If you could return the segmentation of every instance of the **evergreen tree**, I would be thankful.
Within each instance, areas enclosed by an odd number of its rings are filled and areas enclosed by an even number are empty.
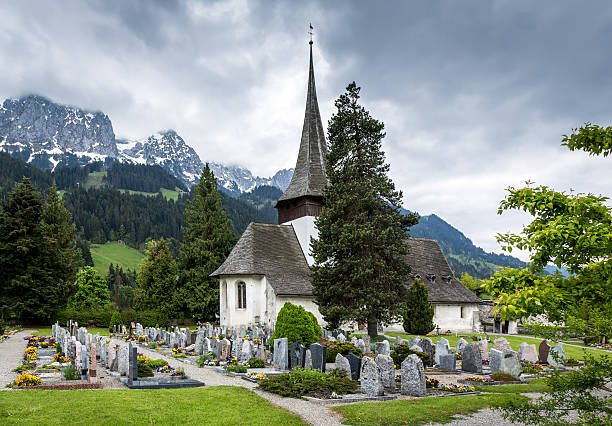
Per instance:
[[[426,286],[421,280],[417,279],[408,289],[405,307],[403,314],[403,327],[406,332],[410,334],[425,335],[433,330],[435,326],[432,321],[434,316],[434,309],[428,298],[428,291]]]
[[[134,296],[134,307],[139,310],[155,310],[164,314],[169,318],[176,315],[176,279],[177,269],[175,261],[171,253],[167,243],[163,238],[157,241],[152,241],[147,245],[146,256],[142,264],[138,277],[138,283],[139,287]]]
[[[40,226],[43,210],[43,204],[41,198],[32,185],[29,179],[24,178],[9,195],[8,200],[4,202],[0,214],[0,307],[5,318],[13,318],[34,321],[45,319],[49,316],[46,310],[54,304],[49,291],[50,277],[44,266],[43,258],[45,251],[43,237]]]
[[[80,252],[83,262],[84,266],[94,266],[94,265],[90,249],[90,243],[86,240],[78,238],[76,242],[76,247]]]
[[[193,317],[202,320],[209,320],[214,319],[214,314],[218,312],[219,288],[218,280],[209,276],[213,272],[223,263],[231,251],[236,242],[236,237],[230,221],[222,204],[214,174],[206,163],[198,184],[195,188],[193,200],[187,203],[185,210],[185,221],[187,225],[184,231],[184,241],[180,250],[180,298],[185,304],[184,309]]]
[[[53,294],[52,299],[59,309],[65,307],[70,296],[76,291],[75,284],[76,274],[83,261],[76,248],[76,228],[69,213],[58,195],[55,181],[52,182],[42,213],[41,231],[44,239],[46,265],[51,275]]]
[[[110,301],[107,285],[103,277],[92,267],[86,266],[79,273],[75,283],[77,290],[75,294],[71,296],[68,302],[68,307],[72,309],[81,310],[93,309],[100,308],[108,304]]]
[[[410,269],[403,259],[409,249],[405,242],[408,227],[416,223],[416,216],[403,216],[400,212],[401,194],[387,176],[389,169],[381,148],[384,124],[374,119],[358,102],[360,89],[353,81],[335,103],[338,112],[329,121],[328,134],[330,146],[326,167],[329,184],[324,193],[325,208],[316,221],[320,239],[312,241],[312,251],[315,261],[313,272],[313,294],[326,321],[333,327],[344,321],[352,320],[361,323],[367,323],[369,336],[377,336],[377,322],[387,323],[399,318],[406,292],[404,284],[409,278]]]

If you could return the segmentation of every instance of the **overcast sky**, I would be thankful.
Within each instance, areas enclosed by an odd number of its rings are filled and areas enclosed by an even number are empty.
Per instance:
[[[369,1],[283,2],[235,0],[226,2],[170,1],[25,1],[0,3],[0,99],[36,92],[57,102],[105,112],[111,118],[117,137],[142,138],[162,129],[174,128],[198,153],[203,160],[242,165],[261,177],[295,165],[304,113],[308,58],[308,22],[313,23],[315,72],[319,102],[324,125],[334,112],[333,101],[353,79],[362,87],[362,101],[375,118],[385,122],[387,134],[384,145],[394,182],[403,191],[405,208],[425,214],[436,213],[486,250],[500,252],[495,233],[518,230],[529,218],[519,214],[495,214],[508,185],[521,186],[526,179],[558,189],[612,195],[612,160],[569,151],[560,146],[561,136],[587,121],[610,126],[612,119],[612,4],[608,1]]]

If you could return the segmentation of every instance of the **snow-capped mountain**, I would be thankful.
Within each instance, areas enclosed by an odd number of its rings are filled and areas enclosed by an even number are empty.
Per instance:
[[[41,96],[31,95],[16,99],[6,99],[0,109],[0,150],[43,169],[86,164],[95,161],[117,161],[160,166],[189,186],[196,184],[203,168],[203,163],[197,153],[173,130],[166,130],[139,140],[128,140],[116,138],[111,121],[108,116],[101,112],[91,112],[69,106],[57,104]],[[262,185],[269,185],[278,187],[284,191],[291,180],[293,169],[283,169],[270,178],[255,177],[248,169],[238,166],[227,166],[217,163],[209,164],[218,179],[219,187],[235,197]]]
[[[173,130],[169,130],[160,132],[141,140],[131,141],[117,139],[117,146],[120,155],[119,161],[130,161],[137,164],[158,165],[188,185],[192,185],[197,182],[203,168],[203,163],[193,148],[187,145],[183,139]]]

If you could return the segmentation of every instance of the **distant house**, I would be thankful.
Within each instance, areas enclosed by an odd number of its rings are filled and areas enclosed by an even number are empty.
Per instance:
[[[320,324],[325,324],[314,300],[310,278],[310,268],[314,260],[309,254],[310,239],[319,237],[314,221],[323,209],[323,190],[328,182],[325,172],[327,148],[317,101],[312,56],[312,42],[310,42],[310,64],[305,116],[297,162],[291,182],[275,206],[278,212],[279,224],[251,223],[225,261],[211,276],[218,277],[220,282],[220,323],[226,327],[256,323],[272,325],[285,302],[301,305],[316,316]],[[412,280],[420,277],[429,289],[429,298],[435,308],[434,320],[442,331],[472,331],[478,321],[478,306],[480,299],[458,281],[454,276],[437,242],[433,240],[409,238],[410,253],[406,258],[413,271]],[[401,325],[396,324],[389,328],[401,330]]]

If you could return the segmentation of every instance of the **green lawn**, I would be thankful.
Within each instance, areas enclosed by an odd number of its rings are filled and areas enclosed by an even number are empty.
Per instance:
[[[166,189],[162,187],[160,191],[162,195],[166,200],[172,200],[177,201],[180,192],[177,187],[175,190]],[[157,196],[160,192],[146,192],[133,190],[119,189],[120,192],[125,193],[140,195],[148,196],[152,197]]]
[[[413,400],[398,400],[385,402],[353,404],[331,408],[345,418],[343,423],[353,425],[415,425],[433,422],[447,423],[453,420],[453,416],[470,414],[484,408],[497,405],[510,400],[528,400],[525,396],[514,394],[489,394],[485,395],[422,398]]]
[[[51,334],[51,328],[36,328],[30,327],[26,329],[32,329],[37,330],[31,334],[33,335],[50,336]],[[109,336],[110,334],[108,328],[88,328],[88,332],[94,335],[98,333],[102,336]]]
[[[66,391],[4,391],[0,400],[0,424],[44,424],[48,425],[65,424],[219,424],[298,425],[304,424],[297,416],[281,408],[275,406],[244,387],[218,387],[163,390],[100,390]]]
[[[103,178],[107,176],[107,172],[105,171],[102,171],[98,172],[94,172],[89,174],[87,181],[84,182],[82,186],[86,189],[90,189],[90,188],[102,186],[104,184],[103,179]]]
[[[586,349],[564,345],[567,357],[581,360],[585,360],[585,350],[596,359],[600,358],[607,353],[591,349]],[[514,336],[510,335],[504,335],[513,350],[518,351],[519,345],[523,342],[530,344],[535,344],[538,348],[541,340],[536,338]],[[446,336],[434,336],[430,337],[435,344],[441,337],[445,337],[449,342],[452,347],[455,347],[459,337],[452,335]],[[407,339],[415,336],[404,333],[385,333],[386,335],[395,337],[398,336],[404,339]],[[470,343],[472,334],[468,334],[468,341]],[[500,336],[495,336],[491,335],[491,341]],[[488,347],[493,348],[492,341]]]
[[[158,195],[158,193],[148,192],[132,190],[123,189],[119,189],[120,192],[123,193],[128,193],[132,195],[142,195],[146,196],[153,197]]]
[[[515,385],[475,386],[477,391],[491,393],[531,393],[529,392],[537,393],[541,393],[549,389],[546,383],[546,379],[540,378],[542,379],[536,379],[530,380],[527,385]]]
[[[90,249],[95,269],[105,277],[108,272],[109,266],[111,263],[121,265],[125,271],[127,269],[137,270],[144,258],[144,255],[137,250],[133,248],[113,242],[102,244],[92,244]]]

